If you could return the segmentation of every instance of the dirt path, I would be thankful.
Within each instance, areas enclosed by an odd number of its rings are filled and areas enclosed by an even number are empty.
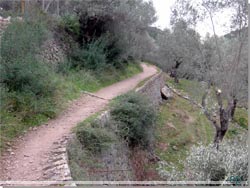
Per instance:
[[[49,158],[49,153],[51,152],[53,144],[62,138],[70,134],[73,127],[91,115],[105,108],[108,103],[108,100],[99,99],[88,95],[84,95],[77,100],[73,102],[71,106],[55,119],[51,120],[46,124],[42,125],[35,130],[30,131],[23,137],[17,140],[11,151],[5,153],[1,161],[1,165],[0,180],[11,180],[15,181],[26,180],[43,180],[43,169]],[[156,73],[157,69],[153,66],[149,66],[145,64],[142,64],[143,72],[130,78],[107,87],[102,89],[94,94],[106,99],[111,99],[136,87],[139,82]]]

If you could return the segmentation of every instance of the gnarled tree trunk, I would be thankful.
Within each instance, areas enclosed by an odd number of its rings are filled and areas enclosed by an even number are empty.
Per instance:
[[[176,63],[174,67],[173,65],[171,72],[170,73],[170,77],[173,77],[175,81],[175,83],[179,83],[178,75],[177,74],[177,70],[182,63],[182,61],[180,60],[176,60],[175,63]]]
[[[229,123],[232,118],[233,118],[235,111],[237,103],[237,101],[236,97],[233,97],[228,103],[227,108],[224,107],[223,104],[220,90],[217,90],[216,93],[217,100],[219,107],[219,122],[210,114],[206,108],[206,98],[210,89],[211,85],[210,83],[209,86],[202,98],[202,104],[204,111],[204,112],[207,117],[212,123],[214,126],[216,130],[216,133],[214,139],[214,143],[217,149],[219,148],[219,143],[222,142],[223,139],[228,129]]]

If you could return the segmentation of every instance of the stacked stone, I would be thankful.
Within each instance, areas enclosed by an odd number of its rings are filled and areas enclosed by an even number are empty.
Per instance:
[[[50,39],[46,41],[45,41],[41,48],[39,55],[38,53],[38,58],[42,60],[43,62],[47,62],[47,63],[56,65],[57,64],[64,61],[65,56],[64,51],[65,51],[59,43],[59,42],[54,39]]]
[[[4,31],[7,27],[10,22],[10,17],[6,18],[4,18],[0,17],[0,41]]]
[[[49,156],[50,156],[49,160],[46,163],[46,165],[43,170],[43,180],[65,181],[72,181],[72,179],[69,166],[68,165],[68,160],[66,148],[66,145],[69,138],[69,137],[64,136],[60,141],[54,143],[52,152],[51,152]]]

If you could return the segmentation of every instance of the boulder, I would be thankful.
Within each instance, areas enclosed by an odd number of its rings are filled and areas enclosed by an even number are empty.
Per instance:
[[[173,93],[170,88],[169,88],[166,86],[164,86],[161,90],[161,95],[163,99],[167,100],[173,98]]]

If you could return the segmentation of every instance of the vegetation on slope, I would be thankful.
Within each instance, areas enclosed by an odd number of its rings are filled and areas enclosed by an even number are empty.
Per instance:
[[[175,83],[173,79],[169,79],[167,82],[167,84],[176,89],[185,96],[188,96],[193,100],[200,104],[202,100],[202,97],[205,92],[205,90],[207,86],[206,82],[199,82],[195,80],[180,79],[178,84]],[[246,109],[245,108],[237,107],[235,113],[233,121],[233,123],[237,123],[239,125],[243,128],[248,129],[248,114]],[[216,97],[214,93],[211,93],[211,97],[209,99],[209,106],[211,106],[216,103],[217,103]]]
[[[38,14],[33,17],[28,17],[21,21],[13,21],[6,29],[1,40],[1,64],[0,68],[1,78],[1,83],[0,87],[1,91],[1,109],[0,114],[1,118],[0,145],[0,149],[4,148],[5,144],[21,134],[26,132],[30,127],[37,126],[56,116],[63,109],[69,104],[70,100],[75,99],[80,96],[82,91],[95,92],[101,88],[134,75],[142,71],[140,64],[133,61],[125,61],[118,67],[111,65],[103,67],[96,64],[95,67],[99,66],[98,70],[87,67],[72,66],[72,56],[70,51],[64,62],[60,62],[57,67],[41,61],[37,56],[43,41],[50,40],[55,31],[59,36],[64,35],[68,36],[63,32],[58,33],[53,29],[58,23],[57,21],[49,18],[42,14]],[[88,61],[88,56],[74,60],[74,65]],[[51,21],[54,25],[53,28],[50,27]],[[81,57],[81,52],[76,55]],[[91,55],[95,58],[95,53]]]
[[[76,136],[68,146],[69,156],[69,163],[74,180],[85,180],[90,181],[96,178],[100,180],[102,172],[109,173],[104,171],[110,166],[104,166],[102,152],[106,152],[113,144],[111,155],[118,152],[114,145],[118,145],[121,143],[126,143],[124,148],[120,148],[121,150],[126,149],[128,145],[131,150],[131,154],[134,155],[133,148],[149,149],[152,145],[154,141],[154,132],[155,128],[156,112],[148,102],[144,96],[138,93],[130,92],[118,97],[111,102],[111,117],[105,126],[106,127],[100,127],[96,118],[101,113],[98,113],[90,117],[81,123],[75,128]],[[91,170],[98,170],[94,177],[91,176]],[[121,170],[119,169],[110,169],[113,170]],[[109,160],[117,160],[112,158]],[[129,171],[123,173],[130,173]],[[122,144],[121,147],[124,147]]]
[[[172,163],[180,169],[183,167],[180,162],[185,159],[191,146],[195,144],[202,143],[207,144],[211,143],[214,135],[214,131],[212,126],[210,124],[205,115],[201,113],[200,109],[194,106],[187,101],[175,95],[173,99],[162,105],[159,114],[157,130],[157,145],[156,152],[161,159]]]
[[[168,165],[160,164],[161,174],[163,171],[169,180],[170,175],[176,175],[173,180],[180,178],[173,170],[172,173],[167,173],[174,169],[180,172],[184,171],[184,162],[189,155],[191,151],[190,149],[198,144],[203,144],[204,148],[213,142],[215,131],[211,123],[203,113],[199,107],[193,105],[189,101],[174,94],[174,98],[162,105],[158,119],[158,124],[156,133],[157,137],[156,153],[160,158],[168,163]],[[184,95],[199,102],[203,94],[202,83],[183,79],[180,79],[179,85],[168,79],[167,84],[172,86]],[[228,131],[226,135],[226,140],[231,140],[242,135],[246,135],[247,126],[243,123],[247,123],[247,111],[242,108],[236,108],[235,120],[230,123]],[[241,125],[239,120],[240,118],[242,123]],[[212,99],[213,103],[216,99]]]

